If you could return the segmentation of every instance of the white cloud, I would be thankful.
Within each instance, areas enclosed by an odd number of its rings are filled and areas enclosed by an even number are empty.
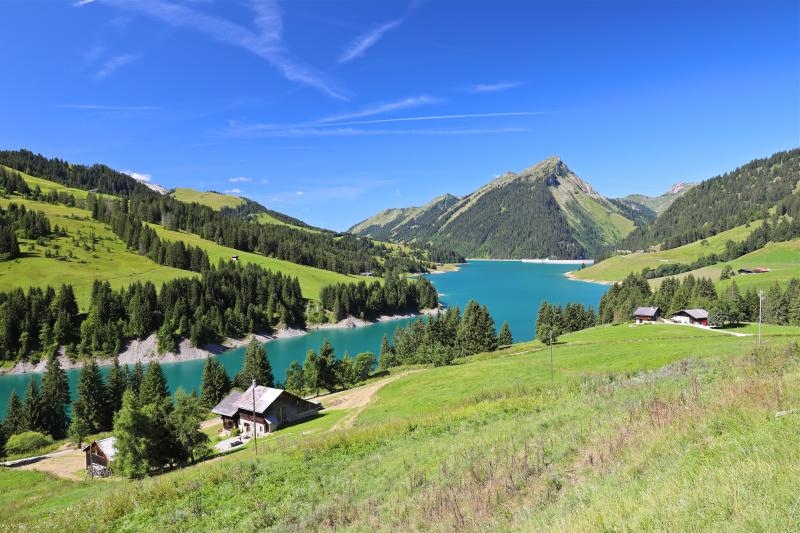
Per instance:
[[[302,191],[298,191],[297,190],[296,195],[300,196],[304,195],[304,192]]]
[[[472,92],[480,93],[491,92],[496,92],[518,87],[524,84],[518,81],[512,82],[500,82],[492,84],[480,84],[472,86],[471,89]]]
[[[269,180],[265,179],[261,179],[260,182],[262,184],[269,184]]]
[[[95,78],[100,79],[105,78],[127,64],[128,64],[137,59],[137,56],[130,54],[122,54],[113,57],[107,60],[100,66],[99,70],[95,74]]]
[[[79,7],[87,5],[92,3],[96,1],[94,0],[77,0],[73,5],[77,7]]]
[[[233,121],[229,123],[232,133],[240,135],[287,136],[314,136],[359,135],[407,134],[435,134],[439,135],[456,134],[497,133],[515,131],[525,131],[518,128],[481,129],[417,129],[405,130],[350,128],[355,126],[424,121],[444,121],[464,119],[477,119],[499,117],[521,117],[548,114],[548,111],[521,111],[515,112],[480,113],[441,115],[429,115],[355,121],[333,122],[323,122],[303,124],[250,124]]]
[[[232,183],[243,183],[252,182],[252,179],[247,177],[240,176],[240,177],[229,178],[228,181]]]
[[[265,60],[278,70],[286,79],[316,88],[335,98],[346,99],[320,73],[296,60],[289,52],[282,38],[282,15],[276,0],[252,0],[249,4],[255,15],[254,20],[256,32],[228,19],[204,13],[184,4],[162,0],[139,0],[132,2],[121,0],[104,0],[108,3],[120,8],[136,11],[176,27],[184,27],[203,34],[219,42],[237,47]]]
[[[231,188],[233,189],[225,190],[224,193],[226,194],[237,195],[242,194],[243,191],[238,188]]]
[[[133,171],[126,170],[122,172],[129,176],[138,181],[146,183],[150,183],[152,180],[151,174],[133,172]]]
[[[395,19],[379,26],[359,36],[343,50],[338,59],[338,63],[347,63],[361,56],[370,48],[376,44],[382,38],[384,34],[400,25],[404,19]]]
[[[377,104],[354,112],[341,114],[321,119],[320,122],[333,122],[375,115],[398,110],[413,108],[425,105],[437,104],[443,102],[443,100],[435,97],[427,96],[420,96],[416,97],[411,97],[392,102]]]

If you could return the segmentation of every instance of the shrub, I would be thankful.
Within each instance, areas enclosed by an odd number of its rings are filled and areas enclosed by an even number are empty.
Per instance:
[[[6,445],[6,449],[9,454],[18,454],[31,452],[49,445],[53,444],[54,440],[48,435],[33,431],[29,431],[14,435],[9,438]]]

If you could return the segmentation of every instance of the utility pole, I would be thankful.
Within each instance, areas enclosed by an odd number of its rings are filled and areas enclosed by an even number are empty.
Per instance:
[[[552,329],[553,325],[550,323],[549,338],[550,360],[551,387],[554,383],[554,377],[553,356],[553,340]]]
[[[255,393],[256,385],[256,381],[254,378],[252,381],[252,390],[253,412],[253,417],[252,421],[253,429],[254,451],[255,455],[257,455],[257,440],[256,421],[255,416],[256,418],[256,397]]]
[[[762,331],[762,308],[763,290],[759,290],[759,312],[758,335],[758,346],[761,347]]]

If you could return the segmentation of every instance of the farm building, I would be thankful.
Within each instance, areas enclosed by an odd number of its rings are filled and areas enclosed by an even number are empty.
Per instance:
[[[685,309],[672,314],[671,319],[673,322],[680,323],[697,325],[708,326],[708,312],[704,309]]]
[[[255,430],[255,436],[273,432],[283,425],[288,423],[315,415],[322,407],[318,404],[303,399],[284,390],[261,386],[251,386],[245,392],[233,391],[211,410],[222,417],[224,431],[229,431],[237,427],[245,437],[251,437]]]
[[[115,439],[113,436],[105,439],[94,441],[83,448],[86,458],[86,467],[89,468],[95,465],[104,467],[108,467],[109,463],[113,460],[116,454]]]
[[[661,313],[659,307],[638,307],[634,313],[634,318],[637,324],[652,322],[658,321],[661,317]]]

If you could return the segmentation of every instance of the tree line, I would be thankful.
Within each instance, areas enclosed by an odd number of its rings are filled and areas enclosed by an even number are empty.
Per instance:
[[[17,238],[18,232],[22,232],[22,237],[26,239],[37,240],[51,235],[53,231],[49,220],[42,212],[29,209],[11,202],[6,209],[0,208],[0,260],[8,260],[17,258],[20,254],[19,244]],[[56,226],[56,232],[61,233],[60,229]]]
[[[682,195],[650,224],[637,228],[612,248],[641,249],[661,243],[664,250],[695,242],[740,225],[768,217],[770,208],[793,195],[800,169],[800,148],[776,153],[770,157],[752,161],[730,172],[704,181]],[[607,257],[611,250],[601,255]]]
[[[757,321],[759,313],[759,292],[752,287],[742,293],[735,281],[718,291],[710,279],[689,275],[681,281],[675,278],[665,278],[657,290],[653,291],[643,276],[631,274],[620,283],[613,285],[601,299],[598,316],[598,323],[618,323],[630,320],[635,309],[640,306],[657,306],[665,316],[687,308],[703,308],[709,312],[709,324],[717,326],[738,323],[742,321]],[[767,291],[762,301],[762,320],[766,323],[782,325],[800,325],[800,278],[792,278],[784,289],[777,282]]]
[[[364,281],[357,283],[339,283],[323,287],[320,294],[320,301],[324,309],[331,311],[336,322],[350,315],[371,321],[383,314],[394,314],[422,309],[431,309],[438,306],[438,296],[436,290],[427,278],[419,278],[410,282],[395,273],[388,273],[383,284],[376,280],[368,284]]]
[[[159,291],[151,282],[138,283],[116,290],[107,282],[94,281],[88,312],[80,316],[72,287],[64,284],[57,293],[51,286],[43,290],[32,286],[27,293],[20,288],[0,293],[0,359],[39,358],[53,352],[60,346],[65,346],[68,355],[93,354],[112,356],[120,353],[127,340],[145,338],[152,333],[157,333],[159,351],[176,351],[180,338],[188,338],[194,346],[204,346],[210,342],[219,342],[228,337],[240,337],[252,331],[272,329],[280,325],[301,327],[305,324],[303,299],[297,278],[271,272],[254,265],[240,265],[221,262],[218,266],[203,272],[199,278],[179,278],[165,282]]]
[[[545,344],[555,343],[560,335],[594,327],[597,320],[593,307],[585,307],[579,303],[567,303],[564,307],[542,300],[538,311],[535,328],[536,338]]]
[[[643,275],[648,279],[670,276],[686,272],[723,262],[730,261],[762,248],[769,242],[784,242],[800,236],[800,207],[796,212],[787,212],[790,216],[774,216],[771,224],[769,220],[764,219],[762,225],[752,231],[747,238],[739,242],[730,240],[725,243],[725,250],[719,254],[713,253],[702,256],[691,263],[672,263],[661,265],[654,269],[647,268],[643,270]],[[796,205],[800,206],[800,201]]]
[[[26,150],[14,151],[0,151],[0,164],[68,186],[122,197],[122,201],[104,197],[107,208],[97,212],[98,219],[108,222],[120,212],[131,217],[130,222],[159,224],[168,229],[188,232],[214,242],[240,250],[347,274],[355,274],[367,271],[383,273],[387,259],[392,267],[402,266],[406,271],[419,272],[425,269],[423,255],[388,248],[371,240],[347,234],[335,234],[331,232],[311,232],[284,225],[260,224],[244,218],[234,211],[215,211],[209,207],[195,203],[183,203],[167,195],[161,195],[126,175],[102,165],[87,166],[70,164],[59,159],[49,159]]]
[[[379,356],[379,366],[384,369],[401,365],[418,364],[449,365],[456,358],[483,352],[496,350],[500,343],[495,328],[495,323],[487,307],[470,300],[462,313],[458,306],[450,307],[445,312],[414,321],[405,327],[398,326],[394,332],[391,345],[386,335],[383,340]],[[504,324],[503,345],[511,343],[511,333],[508,325]]]

